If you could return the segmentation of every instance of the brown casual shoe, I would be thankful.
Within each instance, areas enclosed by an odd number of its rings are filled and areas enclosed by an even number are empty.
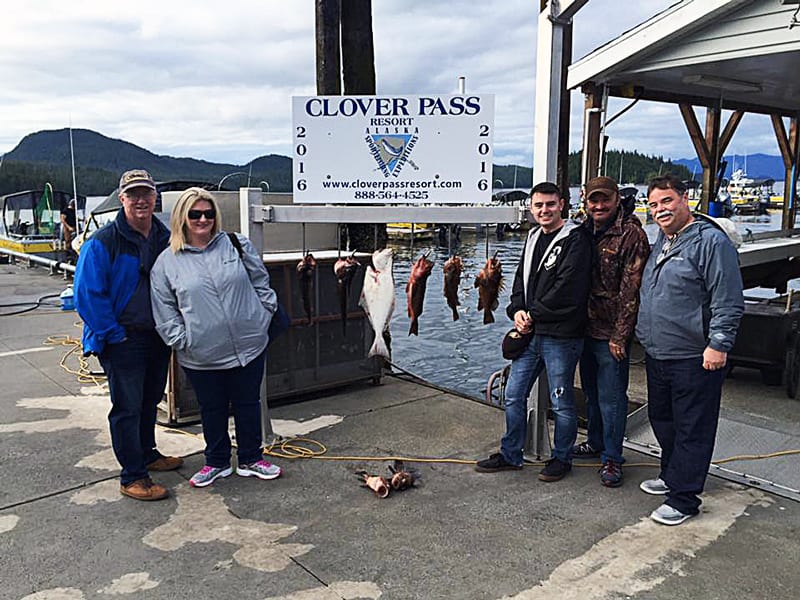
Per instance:
[[[178,469],[182,466],[184,461],[181,457],[161,456],[158,459],[146,465],[147,471],[170,471]]]
[[[139,500],[148,501],[152,501],[164,499],[169,496],[168,490],[159,484],[154,483],[150,478],[143,478],[135,481],[127,485],[120,485],[120,494]]]

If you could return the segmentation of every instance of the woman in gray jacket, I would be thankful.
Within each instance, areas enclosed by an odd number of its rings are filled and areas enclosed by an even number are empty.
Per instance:
[[[203,487],[231,474],[231,442],[228,432],[229,404],[233,407],[237,444],[237,475],[271,479],[281,476],[281,468],[262,459],[260,405],[260,390],[264,369],[269,325],[277,306],[276,293],[271,289],[268,273],[249,240],[237,234],[240,250],[221,229],[221,216],[216,200],[208,191],[193,186],[181,195],[172,211],[170,245],[157,259],[151,271],[151,299],[157,331],[167,345],[172,347],[195,391],[200,408],[205,441],[205,466],[190,479],[191,486]]]

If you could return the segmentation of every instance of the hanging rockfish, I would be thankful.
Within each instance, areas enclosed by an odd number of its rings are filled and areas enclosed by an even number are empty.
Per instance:
[[[430,252],[429,252],[423,254],[413,265],[410,277],[406,287],[408,316],[411,320],[409,335],[413,334],[418,336],[418,319],[423,311],[423,304],[427,281],[431,273],[434,263],[426,259]]]
[[[307,317],[307,322],[309,326],[312,324],[312,291],[314,276],[317,264],[313,255],[309,252],[301,259],[296,268],[300,281],[301,295],[303,304]]]
[[[337,280],[337,291],[340,303],[343,328],[343,333],[346,333],[347,311],[348,299],[351,282],[361,264],[354,258],[355,250],[353,254],[345,259],[338,259],[334,265],[334,270]]]
[[[386,345],[383,334],[388,329],[395,305],[395,293],[392,273],[393,257],[393,251],[387,248],[373,253],[372,258],[372,265],[366,267],[366,273],[359,303],[365,311],[373,327],[375,334],[375,339],[368,356],[379,355],[390,360],[390,353]]]
[[[457,308],[460,304],[458,294],[463,266],[462,260],[458,255],[454,255],[445,262],[443,267],[444,273],[444,295],[447,301],[448,306],[452,309],[453,319],[454,321],[459,319]]]
[[[499,293],[503,288],[503,282],[502,267],[500,262],[497,258],[497,251],[494,256],[486,261],[486,263],[475,278],[474,287],[478,288],[479,292],[479,299],[477,309],[484,311],[483,324],[494,323],[493,311],[498,308],[498,299]]]

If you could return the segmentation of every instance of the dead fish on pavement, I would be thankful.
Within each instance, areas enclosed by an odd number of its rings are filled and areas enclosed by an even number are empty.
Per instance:
[[[337,291],[340,303],[342,320],[343,332],[346,333],[347,309],[349,292],[352,280],[361,264],[354,258],[355,250],[352,255],[344,259],[338,259],[334,265],[334,270],[337,280]]]
[[[390,360],[390,354],[383,337],[383,332],[388,329],[395,305],[395,295],[394,282],[392,274],[393,256],[393,251],[389,248],[373,252],[371,265],[367,267],[359,303],[365,311],[371,323],[375,333],[375,339],[368,356],[380,355]]]
[[[382,476],[371,475],[366,471],[360,470],[355,473],[362,482],[364,486],[372,490],[378,498],[386,498],[392,489],[388,481]]]
[[[312,310],[311,301],[314,276],[317,267],[317,263],[313,255],[309,252],[301,259],[296,268],[300,281],[301,293],[303,304],[307,317],[308,326],[312,324]]]
[[[458,296],[458,292],[461,280],[461,276],[463,269],[463,263],[461,257],[454,255],[445,262],[443,267],[444,273],[444,295],[447,301],[448,306],[452,309],[453,319],[454,321],[459,319],[457,308],[460,304]]]
[[[498,299],[499,293],[503,288],[503,282],[502,267],[500,262],[497,258],[497,251],[494,256],[486,261],[486,263],[475,278],[474,287],[478,288],[479,292],[479,299],[477,309],[484,311],[483,324],[494,323],[493,311],[498,308]]]
[[[402,460],[395,460],[394,465],[390,465],[388,468],[391,474],[389,481],[391,488],[396,491],[401,491],[413,487],[419,476],[418,472],[413,469],[406,469]]]
[[[408,316],[411,320],[409,335],[418,335],[418,320],[423,311],[423,304],[427,281],[431,273],[434,263],[426,258],[431,252],[427,252],[422,255],[413,265],[409,280],[406,286]]]

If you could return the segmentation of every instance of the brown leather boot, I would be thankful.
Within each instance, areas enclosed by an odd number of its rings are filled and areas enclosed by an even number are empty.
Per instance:
[[[161,456],[158,459],[146,465],[147,471],[170,471],[178,469],[182,466],[184,461],[181,457]]]
[[[152,501],[164,499],[169,496],[168,490],[159,484],[155,483],[149,478],[144,478],[135,481],[127,485],[120,485],[120,494],[139,500],[148,501]]]

